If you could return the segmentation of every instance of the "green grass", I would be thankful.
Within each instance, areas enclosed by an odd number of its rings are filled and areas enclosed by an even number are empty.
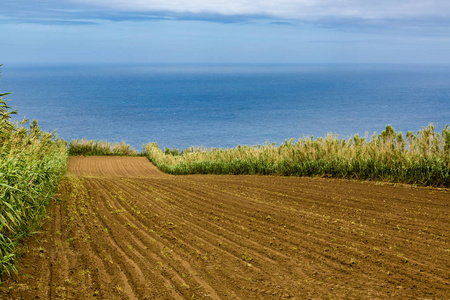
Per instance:
[[[156,143],[151,143],[144,145],[144,152],[151,162],[164,172],[172,174],[251,174],[274,175],[319,176],[397,182],[436,186],[450,186],[450,130],[448,125],[439,134],[434,125],[431,124],[416,133],[409,132],[405,135],[398,133],[389,125],[379,134],[374,133],[371,138],[355,136],[347,140],[331,134],[323,138],[302,138],[297,141],[287,140],[279,146],[268,144],[253,146],[239,146],[227,149],[213,148],[209,149],[201,148],[190,148],[181,150],[173,149],[160,149]]]
[[[100,141],[83,139],[77,139],[71,141],[68,145],[69,156],[83,155],[86,156],[105,156],[109,155],[122,156],[133,156],[138,155],[138,152],[128,144],[124,142],[117,143],[112,143],[104,141]]]
[[[56,191],[59,180],[65,172],[67,167],[67,156],[66,143],[56,138],[54,134],[41,131],[35,119],[30,124],[25,120],[19,123],[12,123],[9,117],[16,112],[11,112],[3,97],[8,94],[0,94],[0,282],[5,274],[13,275],[16,271],[15,263],[17,258],[17,247],[20,240],[25,236],[29,236],[36,226],[39,225],[40,219],[46,212],[46,207]]]

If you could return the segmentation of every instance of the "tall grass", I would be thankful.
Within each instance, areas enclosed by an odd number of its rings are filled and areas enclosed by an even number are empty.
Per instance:
[[[124,142],[117,143],[112,143],[104,141],[91,140],[83,139],[77,139],[71,141],[68,146],[69,155],[74,156],[78,155],[91,156],[115,155],[120,156],[134,156],[138,154],[138,152],[128,144]]]
[[[40,218],[44,215],[47,206],[57,188],[58,181],[65,172],[67,165],[67,159],[66,142],[56,139],[55,134],[41,131],[35,119],[30,124],[25,120],[19,123],[12,123],[9,117],[16,112],[11,111],[3,98],[6,94],[2,93],[0,97],[0,282],[5,274],[13,275],[16,271],[15,263],[17,254],[17,245],[21,238],[28,236],[39,223]]]
[[[201,148],[190,148],[182,150],[172,149],[160,149],[156,143],[151,143],[144,145],[144,151],[149,160],[164,172],[174,174],[255,174],[274,175],[321,176],[409,183],[437,186],[450,186],[450,130],[447,124],[440,134],[434,125],[431,124],[416,133],[409,132],[405,135],[398,133],[389,125],[379,134],[374,133],[370,139],[366,136],[362,137],[356,135],[349,139],[340,139],[337,135],[329,134],[323,138],[302,138],[297,141],[287,140],[279,146],[268,144],[253,146],[239,146],[227,149],[213,148],[209,149]]]

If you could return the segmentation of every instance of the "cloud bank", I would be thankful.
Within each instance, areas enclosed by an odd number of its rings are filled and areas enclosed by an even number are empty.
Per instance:
[[[321,26],[337,28],[368,26],[381,27],[385,26],[394,27],[410,26],[415,27],[432,27],[446,28],[450,27],[450,0],[291,0],[175,0],[25,0],[0,0],[0,23],[33,23],[63,25],[87,25],[94,24],[104,21],[133,21],[164,20],[195,20],[219,23],[236,23],[240,22],[265,21],[278,24],[290,24],[309,23]]]
[[[217,14],[229,16],[236,15],[244,15],[267,16],[275,18],[302,20],[314,20],[326,18],[344,18],[370,20],[401,19],[436,17],[442,18],[450,16],[450,1],[446,0],[329,0],[262,0],[258,1],[250,0],[174,0],[73,0],[71,2],[106,9],[135,12],[149,12],[153,11],[162,12],[171,12],[179,14]]]
[[[3,63],[14,62],[225,62],[265,62],[384,63],[433,63],[450,62],[450,0],[251,0],[164,0],[0,0],[0,30],[4,47],[0,47],[0,57]]]

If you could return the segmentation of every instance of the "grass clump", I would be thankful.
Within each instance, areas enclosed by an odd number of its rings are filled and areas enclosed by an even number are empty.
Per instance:
[[[68,146],[69,155],[72,156],[80,155],[89,156],[106,156],[110,155],[121,156],[133,156],[138,155],[138,152],[128,144],[124,142],[117,143],[112,143],[104,141],[91,140],[83,139],[77,139],[71,141]]]
[[[181,150],[172,149],[160,149],[156,143],[151,143],[144,145],[144,152],[151,162],[163,171],[172,174],[250,174],[273,175],[318,176],[410,183],[435,186],[450,186],[450,130],[447,124],[440,134],[434,125],[431,124],[416,133],[408,132],[405,137],[401,132],[397,132],[389,125],[379,134],[374,133],[371,138],[356,135],[349,139],[340,139],[337,135],[329,134],[323,138],[303,138],[296,141],[292,139],[276,147],[276,143],[253,146],[243,146],[239,145],[235,148],[222,149],[218,148],[205,149],[200,147]]]
[[[40,218],[45,214],[47,205],[56,191],[59,180],[65,172],[67,167],[67,156],[66,143],[56,138],[55,134],[42,131],[34,119],[30,124],[26,119],[19,123],[12,123],[9,117],[16,112],[11,111],[3,97],[8,94],[2,93],[0,97],[0,282],[5,274],[13,275],[16,271],[15,263],[16,259],[18,242],[24,237],[30,235],[32,231],[39,223]]]

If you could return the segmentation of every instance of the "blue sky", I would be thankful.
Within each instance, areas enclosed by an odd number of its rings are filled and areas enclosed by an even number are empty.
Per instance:
[[[31,63],[94,63],[161,62],[270,63],[450,63],[450,1],[446,0],[254,0],[193,0],[187,1],[173,0],[0,0],[0,64]]]

